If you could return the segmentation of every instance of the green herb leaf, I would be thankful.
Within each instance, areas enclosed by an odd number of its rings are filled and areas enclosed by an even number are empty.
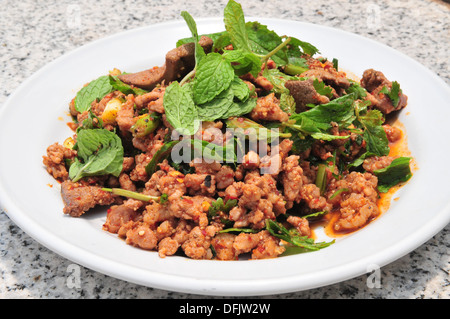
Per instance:
[[[321,217],[327,214],[329,212],[323,211],[318,211],[320,212],[316,212],[303,216],[302,217],[302,218],[309,219],[317,219],[317,217]]]
[[[230,86],[231,82],[234,78],[234,71],[229,61],[228,61],[218,53],[210,53],[201,60],[198,65],[193,86],[193,100],[199,105],[210,101]]]
[[[282,38],[273,31],[268,29],[267,26],[263,25],[258,22],[248,22],[246,26],[248,37],[249,44],[252,52],[264,56],[276,48],[283,43]],[[286,53],[287,48],[283,48],[270,57],[276,64],[280,66],[285,65],[289,62],[288,57]]]
[[[129,86],[131,85],[126,84],[120,80],[117,76],[113,76],[109,75],[109,82],[113,89],[117,91],[119,91],[125,94],[142,95],[146,93],[148,93],[149,92],[145,90],[140,88]]]
[[[410,157],[401,157],[393,160],[391,164],[387,167],[382,169],[377,170],[373,172],[378,178],[378,190],[383,193],[387,192],[391,188],[396,185],[400,183],[408,181],[412,176],[410,168]]]
[[[204,36],[206,36],[212,39],[214,43],[222,36],[228,33],[225,32],[227,31],[223,31],[219,32],[199,35],[199,37]],[[188,38],[183,38],[178,40],[176,44],[176,47],[178,47],[184,44],[196,42],[196,38],[192,37],[186,37]]]
[[[297,80],[300,78],[286,74],[282,72],[278,69],[264,69],[263,72],[263,76],[273,85],[273,89],[272,91],[277,94],[280,94],[285,93],[290,94],[289,90],[285,87],[285,83],[290,80]]]
[[[234,163],[238,160],[234,149],[234,143],[226,144],[222,146],[202,140],[194,139],[190,141],[195,153],[199,153],[203,158],[219,162]]]
[[[298,56],[293,56],[288,58],[289,62],[289,64],[294,66],[302,68],[303,71],[299,73],[302,73],[310,68],[305,58],[302,58]]]
[[[346,90],[346,91],[348,94],[352,93],[354,94],[356,99],[363,99],[365,96],[366,98],[367,93],[366,89],[362,87],[359,83],[355,82],[356,81],[349,80],[350,84],[351,84]]]
[[[225,203],[224,200],[220,197],[216,199],[218,200],[213,201],[210,206],[208,211],[208,215],[209,217],[213,217],[217,215],[220,211],[224,213],[229,213],[230,210],[237,205],[237,199],[233,199],[227,200]]]
[[[257,233],[261,231],[259,230],[248,228],[227,228],[220,231],[218,232],[221,233],[227,233],[231,232],[242,233]]]
[[[330,242],[326,243],[325,242],[315,243],[313,239],[306,236],[300,236],[299,232],[294,228],[289,230],[279,223],[266,218],[266,228],[272,235],[285,241],[297,247],[301,247],[307,251],[316,251],[329,246],[334,243],[334,240]]]
[[[257,76],[261,69],[262,64],[261,59],[252,53],[244,50],[237,49],[235,50],[225,50],[222,55],[226,60],[230,62],[237,76],[240,76],[245,74],[250,73],[255,77]]]
[[[255,138],[259,140],[267,139],[269,142],[275,138],[286,138],[291,137],[291,134],[273,130],[247,118],[243,117],[231,117],[226,120],[226,128],[242,129],[241,132],[235,129],[235,135],[238,136],[242,133],[245,134],[245,138]],[[253,97],[248,100],[253,99]]]
[[[327,177],[326,170],[327,166],[324,164],[319,164],[316,177],[315,184],[320,190],[320,194],[321,192],[322,196],[325,191],[327,186]]]
[[[163,160],[168,158],[174,146],[180,142],[181,141],[175,140],[177,141],[172,141],[164,144],[155,154],[145,168],[147,175],[150,176],[157,171],[157,165],[163,161]]]
[[[198,32],[197,30],[197,26],[194,19],[193,18],[187,11],[183,11],[182,10],[181,15],[183,17],[187,24],[193,36],[195,45],[195,57],[196,65],[198,64],[201,59],[205,56],[205,53],[203,49],[198,42],[199,40]]]
[[[332,93],[332,89],[330,86],[326,86],[324,82],[323,81],[319,81],[316,77],[316,79],[314,79],[313,84],[314,88],[318,94],[325,96],[326,96],[329,98],[330,98],[334,95]]]
[[[353,104],[354,95],[349,94],[330,101],[329,103],[318,105],[310,110],[297,114],[292,115],[291,118],[301,125],[308,131],[312,131],[311,129],[306,129],[306,125],[312,123],[321,131],[331,128],[331,122],[335,122],[344,127],[355,119]],[[302,121],[303,117],[310,121],[307,122]]]
[[[108,76],[101,76],[95,80],[91,81],[88,85],[83,87],[77,94],[74,101],[76,110],[81,113],[90,109],[92,102],[96,100],[101,99],[106,95],[114,91],[114,88],[111,86],[110,81]]]
[[[165,195],[166,198],[168,194],[163,194],[161,197],[148,195],[119,188],[102,188],[103,192],[104,191],[110,192],[116,195],[143,201],[155,201],[159,202],[161,198]]]
[[[198,119],[202,121],[214,121],[217,119],[223,118],[228,111],[232,103],[233,105],[234,93],[230,86],[229,88],[222,92],[218,95],[212,100],[205,103],[201,105],[197,106]]]
[[[69,172],[69,178],[75,182],[84,177],[89,176],[95,176],[111,174],[118,177],[122,170],[124,152],[121,140],[116,134],[105,129],[83,129],[78,132],[77,137],[77,141],[74,147],[77,151],[77,158],[70,167]]]
[[[400,96],[402,93],[402,91],[398,82],[397,81],[393,81],[392,84],[390,91],[385,85],[380,92],[387,95],[391,101],[395,109],[396,107],[397,109],[400,100]]]
[[[245,18],[243,10],[241,5],[233,0],[229,0],[224,10],[224,21],[225,27],[227,31],[231,41],[235,49],[239,49],[247,51],[251,51],[245,23]]]
[[[315,46],[310,43],[303,41],[293,37],[290,38],[292,38],[290,44],[288,52],[289,56],[298,56],[300,55],[297,48],[301,48],[302,52],[306,54],[312,56],[318,53],[319,53],[319,51]]]
[[[250,95],[250,90],[247,84],[242,80],[238,77],[235,77],[232,82],[230,87],[235,97],[240,101],[244,101],[248,99]]]
[[[294,114],[296,110],[296,105],[295,100],[292,95],[291,95],[287,93],[281,93],[280,96],[280,108],[285,112],[289,114]]]
[[[248,99],[242,102],[243,101],[233,102],[232,104],[226,113],[222,116],[223,119],[227,119],[231,117],[237,117],[242,116],[251,112],[256,105],[257,103],[257,99],[253,97],[249,97]]]
[[[382,113],[378,110],[370,110],[364,115],[357,118],[364,128],[363,137],[367,144],[366,148],[368,152],[374,154],[378,156],[383,156],[388,155],[390,151],[389,144],[386,133],[382,125],[384,121]]]
[[[337,71],[338,71],[339,63],[337,58],[333,58],[332,62],[333,64],[334,69]]]
[[[197,109],[192,97],[191,87],[190,85],[180,86],[178,82],[173,82],[166,88],[164,96],[163,104],[167,120],[178,132],[182,134],[191,135],[195,133],[199,126]]]

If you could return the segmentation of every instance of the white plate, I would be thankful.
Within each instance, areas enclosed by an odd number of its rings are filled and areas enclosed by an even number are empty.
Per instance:
[[[163,289],[196,294],[233,296],[276,294],[315,288],[352,278],[366,273],[372,265],[384,266],[418,247],[447,225],[450,219],[449,189],[450,171],[445,163],[450,157],[450,150],[446,131],[450,117],[450,89],[443,81],[427,69],[410,58],[388,47],[368,39],[336,29],[304,23],[275,19],[247,18],[247,21],[259,21],[280,34],[292,35],[316,45],[327,58],[339,58],[339,66],[360,76],[367,67],[381,70],[389,79],[398,81],[409,98],[409,106],[399,115],[408,132],[409,147],[419,166],[410,182],[397,193],[400,199],[392,203],[389,211],[363,229],[347,237],[339,238],[335,244],[321,251],[269,260],[243,261],[200,261],[177,257],[159,258],[157,254],[131,247],[113,235],[101,230],[105,219],[105,210],[98,210],[87,214],[81,218],[72,218],[63,214],[59,186],[47,173],[42,164],[42,158],[48,145],[57,141],[61,143],[71,132],[67,125],[68,103],[83,84],[115,68],[129,72],[139,71],[163,63],[166,52],[174,47],[177,40],[190,35],[185,23],[181,21],[154,25],[122,33],[91,43],[57,59],[34,74],[17,89],[0,110],[0,202],[11,219],[27,233],[46,247],[79,264],[108,275],[139,284]],[[199,33],[207,33],[224,30],[222,18],[198,20]]]

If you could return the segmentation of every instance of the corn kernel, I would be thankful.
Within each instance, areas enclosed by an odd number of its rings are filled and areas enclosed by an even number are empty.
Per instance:
[[[182,175],[181,173],[175,170],[171,171],[167,174],[170,176],[175,177]]]
[[[75,144],[75,142],[72,137],[68,137],[63,143],[63,145],[64,147],[69,149],[73,149],[73,147]]]
[[[208,211],[210,206],[209,202],[205,201],[201,203],[201,205],[204,212]]]
[[[119,69],[115,68],[113,70],[109,71],[109,74],[112,76],[117,76],[122,74],[122,73]]]
[[[107,103],[105,108],[101,116],[102,120],[103,120],[104,124],[114,124],[116,120],[118,112],[120,109],[122,105],[122,101],[118,98],[113,98]]]

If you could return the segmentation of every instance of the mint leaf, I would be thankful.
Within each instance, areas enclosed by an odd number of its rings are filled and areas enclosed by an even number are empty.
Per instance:
[[[289,46],[290,48],[288,51],[288,55],[291,56],[300,56],[298,47],[299,48],[306,54],[312,56],[318,53],[319,53],[319,51],[315,46],[310,43],[303,41],[293,37],[291,37],[291,41]]]
[[[181,14],[182,18],[183,17],[187,24],[193,36],[195,45],[195,56],[196,66],[200,60],[205,56],[205,53],[203,49],[198,42],[199,40],[198,32],[197,30],[197,26],[194,19],[193,18],[187,11],[182,11]]]
[[[191,86],[187,85],[181,87],[178,82],[174,81],[166,88],[164,96],[163,104],[167,120],[180,134],[192,135],[197,131],[199,124],[197,120],[197,109],[192,97]]]
[[[285,87],[285,83],[289,80],[298,80],[299,78],[284,73],[279,70],[280,69],[274,68],[276,69],[264,69],[263,71],[263,75],[273,86],[273,92],[277,94],[281,94],[283,93],[290,94],[289,90]]]
[[[383,193],[387,192],[391,188],[396,185],[400,183],[408,181],[412,176],[410,168],[410,157],[401,157],[393,160],[391,164],[387,167],[382,169],[377,170],[373,172],[378,178],[378,190]]]
[[[245,74],[250,73],[255,77],[257,76],[261,69],[262,64],[261,59],[252,53],[244,50],[236,49],[238,50],[225,50],[222,55],[226,60],[230,62],[237,76],[240,76]]]
[[[239,49],[247,51],[251,51],[248,38],[247,31],[245,24],[245,19],[243,11],[241,5],[233,0],[229,0],[229,1],[224,10],[224,21],[225,27],[227,31],[231,41],[235,49]]]
[[[267,26],[263,25],[258,22],[248,22],[246,25],[249,43],[251,50],[255,53],[263,56],[267,54],[279,46],[283,42],[281,37],[273,31],[268,29]],[[288,57],[286,53],[286,48],[281,49],[274,55],[270,57],[276,64],[280,66],[288,64]]]
[[[219,32],[199,35],[199,37],[204,36],[206,36],[212,39],[214,43],[223,35],[226,34],[226,31],[223,31]],[[186,37],[188,38],[183,38],[178,40],[176,44],[176,47],[178,47],[184,44],[191,43],[196,41],[196,38],[192,37]]]
[[[210,53],[203,58],[198,64],[193,86],[193,98],[195,103],[199,105],[210,101],[223,91],[229,87],[234,77],[234,71],[229,61],[228,61],[218,53]]]
[[[212,100],[201,105],[198,105],[197,108],[198,119],[202,121],[214,121],[217,119],[223,118],[224,115],[228,110],[233,103],[234,93],[230,86],[228,89],[222,92]]]
[[[234,102],[232,104],[228,110],[222,117],[223,119],[227,119],[231,117],[237,117],[250,113],[256,105],[257,103],[257,99],[253,97],[249,97],[248,99],[244,101]]]
[[[75,182],[84,177],[89,176],[95,176],[111,174],[118,177],[122,170],[124,152],[121,140],[116,134],[105,129],[82,129],[77,134],[77,141],[74,147],[77,152],[77,158],[69,169],[69,176],[71,180]]]
[[[101,76],[95,80],[91,81],[88,85],[83,87],[77,94],[74,101],[76,110],[81,113],[90,109],[92,102],[98,99],[102,99],[106,95],[114,91],[114,88],[111,86],[110,81],[108,76]]]
[[[240,116],[249,113],[256,105],[256,98],[249,98],[250,91],[246,83],[236,76],[235,76],[228,89],[222,92],[212,100],[203,104],[197,106],[198,119],[205,121],[214,121],[218,119],[226,119],[232,116]]]
[[[250,90],[247,84],[242,80],[238,77],[235,77],[231,83],[230,87],[233,92],[234,96],[240,101],[244,101],[248,98],[250,94]]]

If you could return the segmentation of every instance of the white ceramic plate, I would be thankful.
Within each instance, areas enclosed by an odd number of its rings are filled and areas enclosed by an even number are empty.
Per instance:
[[[42,164],[42,157],[48,145],[57,141],[61,143],[71,132],[67,125],[68,103],[83,84],[111,70],[115,67],[123,71],[136,72],[163,63],[166,52],[174,47],[177,40],[190,35],[185,23],[181,21],[154,25],[118,34],[86,45],[52,62],[33,75],[18,88],[0,110],[0,202],[11,219],[32,237],[53,251],[79,264],[108,275],[139,284],[174,291],[210,295],[238,296],[283,293],[319,287],[352,278],[366,273],[372,265],[384,266],[418,247],[447,225],[450,219],[449,185],[450,171],[445,164],[450,155],[446,131],[450,117],[450,89],[441,79],[410,58],[386,46],[356,35],[322,26],[284,20],[248,18],[247,21],[259,21],[280,34],[292,35],[316,45],[327,58],[339,58],[339,66],[360,76],[367,67],[381,70],[389,79],[398,81],[409,98],[409,106],[399,115],[407,130],[410,149],[419,167],[410,182],[397,193],[400,199],[392,203],[389,211],[363,229],[347,237],[339,238],[335,244],[321,251],[269,260],[243,261],[199,261],[178,257],[159,258],[157,254],[131,247],[113,235],[101,230],[106,216],[105,210],[97,210],[79,218],[71,218],[62,213],[63,204],[59,192],[59,185],[47,173]],[[224,30],[221,18],[198,20],[200,34]]]

